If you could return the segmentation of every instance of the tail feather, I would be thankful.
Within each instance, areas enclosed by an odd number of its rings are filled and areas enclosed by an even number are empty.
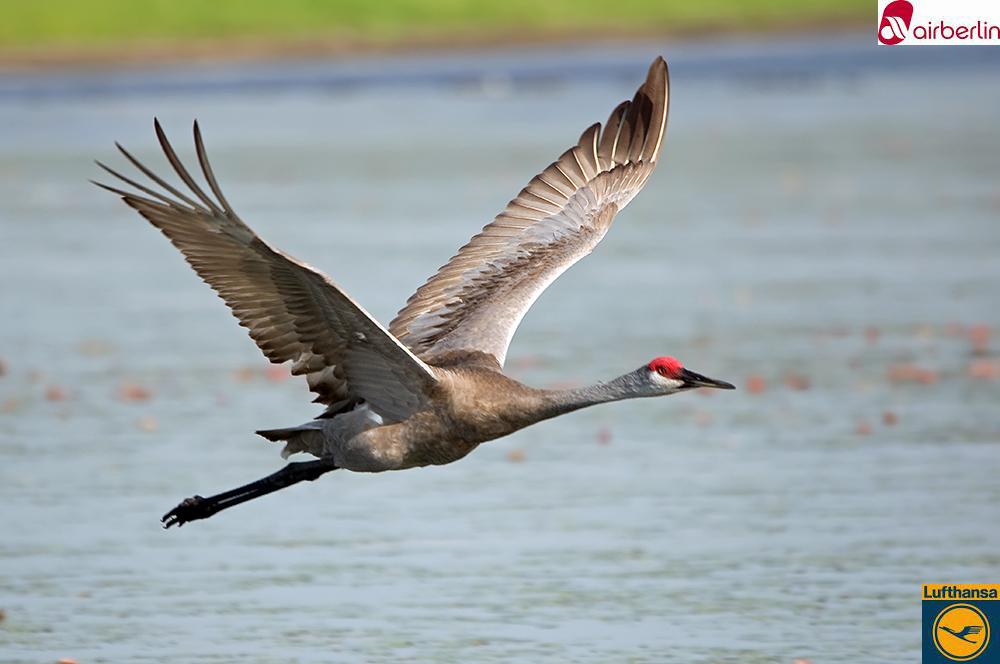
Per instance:
[[[293,427],[267,430],[257,430],[257,434],[273,442],[286,442],[281,454],[282,458],[286,459],[293,454],[300,453],[308,453],[321,458],[325,453],[324,438],[322,431],[323,423],[319,421],[314,421]]]
[[[335,457],[340,447],[359,433],[383,424],[382,418],[370,409],[367,404],[361,404],[348,412],[340,413],[329,419],[316,419],[293,427],[259,430],[255,433],[271,441],[286,443],[281,455],[286,459],[292,454],[305,453],[321,458]]]
[[[265,430],[259,430],[255,432],[270,441],[277,442],[289,440],[298,433],[301,433],[303,427],[292,427],[290,428],[284,428]]]

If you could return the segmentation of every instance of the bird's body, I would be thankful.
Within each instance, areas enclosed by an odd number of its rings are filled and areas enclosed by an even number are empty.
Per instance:
[[[485,358],[470,359],[459,357],[450,365],[429,366],[438,380],[430,399],[432,407],[415,413],[400,423],[386,423],[365,405],[331,419],[320,418],[295,428],[259,431],[261,435],[272,440],[288,440],[283,456],[303,451],[317,457],[333,459],[337,467],[358,472],[377,472],[431,465],[444,465],[463,458],[481,443],[502,437],[535,423],[588,406],[615,400],[649,395],[640,376],[649,370],[647,366],[610,382],[584,388],[564,390],[546,390],[529,387],[503,374],[499,366]],[[707,378],[704,386],[712,386]]]
[[[292,463],[270,477],[215,497],[189,499],[163,518],[167,526],[205,518],[224,508],[338,468],[365,473],[446,464],[461,459],[483,442],[502,437],[534,423],[595,404],[629,398],[665,395],[696,387],[733,388],[729,384],[692,373],[672,358],[659,358],[612,381],[572,390],[540,390],[521,384],[502,373],[507,348],[521,318],[544,288],[603,239],[615,215],[643,187],[659,155],[668,109],[667,67],[659,57],[632,101],[618,105],[603,130],[598,123],[584,131],[578,143],[530,182],[500,215],[417,290],[386,330],[327,276],[265,243],[235,215],[215,181],[196,122],[195,142],[200,165],[214,200],[199,187],[175,154],[157,122],[154,127],[167,158],[190,192],[185,194],[165,182],[119,146],[129,161],[167,193],[156,191],[103,167],[147,196],[109,187],[166,235],[203,279],[219,293],[271,362],[292,362],[292,374],[303,375],[327,410],[316,419],[298,426],[257,432],[268,439],[285,442],[283,456],[304,452],[320,461]]]
[[[284,457],[300,451],[322,458],[332,458],[338,467],[359,472],[376,472],[450,463],[464,457],[481,443],[507,435],[545,417],[541,410],[546,392],[528,387],[504,375],[499,369],[489,368],[483,363],[458,363],[453,366],[429,366],[437,381],[430,398],[431,407],[417,412],[401,422],[387,423],[364,404],[338,417],[317,419],[296,428],[258,432],[271,440],[287,440]]]

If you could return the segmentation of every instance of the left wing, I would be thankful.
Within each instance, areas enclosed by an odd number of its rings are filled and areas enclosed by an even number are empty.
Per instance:
[[[320,395],[316,400],[328,406],[327,416],[346,410],[363,401],[386,420],[398,422],[429,406],[429,394],[438,381],[432,368],[413,355],[326,275],[262,241],[232,210],[223,195],[210,168],[198,125],[194,124],[194,137],[199,163],[215,201],[201,189],[177,157],[157,121],[155,131],[168,161],[189,190],[190,196],[169,185],[120,146],[119,150],[133,165],[164,191],[157,191],[132,180],[97,162],[109,173],[145,195],[94,183],[116,194],[166,235],[201,277],[217,291],[265,355],[273,363],[293,362],[292,374],[306,375],[310,389]]]

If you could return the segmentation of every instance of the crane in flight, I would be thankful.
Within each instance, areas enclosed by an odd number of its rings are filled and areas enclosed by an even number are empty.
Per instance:
[[[165,157],[189,191],[185,193],[167,183],[116,143],[123,156],[161,190],[139,183],[98,162],[101,167],[136,191],[94,183],[115,193],[162,232],[179,249],[200,277],[216,290],[271,363],[292,362],[291,373],[303,376],[326,410],[315,419],[297,426],[256,432],[268,440],[284,442],[283,457],[305,452],[318,459],[291,463],[265,478],[216,496],[188,498],[161,518],[164,528],[206,518],[235,505],[339,468],[359,472],[377,472],[451,463],[464,457],[479,445],[535,423],[588,406],[630,398],[660,396],[702,387],[733,389],[734,385],[693,373],[672,357],[659,357],[613,380],[575,389],[548,390],[529,387],[503,374],[506,352],[517,325],[540,293],[570,266],[592,251],[608,230],[617,212],[637,194],[652,172],[660,152],[668,111],[668,68],[658,57],[632,100],[620,103],[603,128],[599,122],[585,130],[577,143],[532,180],[503,211],[411,296],[387,330],[326,275],[263,241],[233,212],[212,172],[197,122],[193,125],[196,154],[211,196],[199,185],[178,158],[157,120],[154,128]]]

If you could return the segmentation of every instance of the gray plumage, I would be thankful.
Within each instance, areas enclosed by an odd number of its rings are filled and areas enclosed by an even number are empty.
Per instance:
[[[118,194],[171,240],[201,277],[219,293],[271,363],[291,362],[291,373],[304,376],[326,411],[315,420],[295,427],[257,432],[269,439],[285,441],[284,456],[305,451],[321,461],[290,465],[269,478],[208,499],[191,498],[165,517],[166,526],[209,516],[226,507],[336,468],[372,472],[454,462],[485,441],[500,437],[541,420],[593,404],[627,398],[664,395],[695,387],[733,387],[686,370],[673,358],[660,358],[613,381],[575,390],[555,391],[532,389],[501,373],[509,343],[526,310],[552,281],[597,246],[617,213],[637,194],[651,173],[660,153],[668,108],[667,64],[657,57],[633,100],[619,104],[603,129],[599,123],[587,128],[578,143],[532,180],[502,212],[416,291],[386,330],[326,275],[267,244],[239,219],[223,195],[210,166],[197,122],[193,128],[197,157],[211,196],[200,187],[178,158],[157,121],[154,128],[166,158],[190,192],[174,189],[119,145],[122,155],[162,190],[145,186],[99,163],[109,173],[141,193],[100,185]]]

